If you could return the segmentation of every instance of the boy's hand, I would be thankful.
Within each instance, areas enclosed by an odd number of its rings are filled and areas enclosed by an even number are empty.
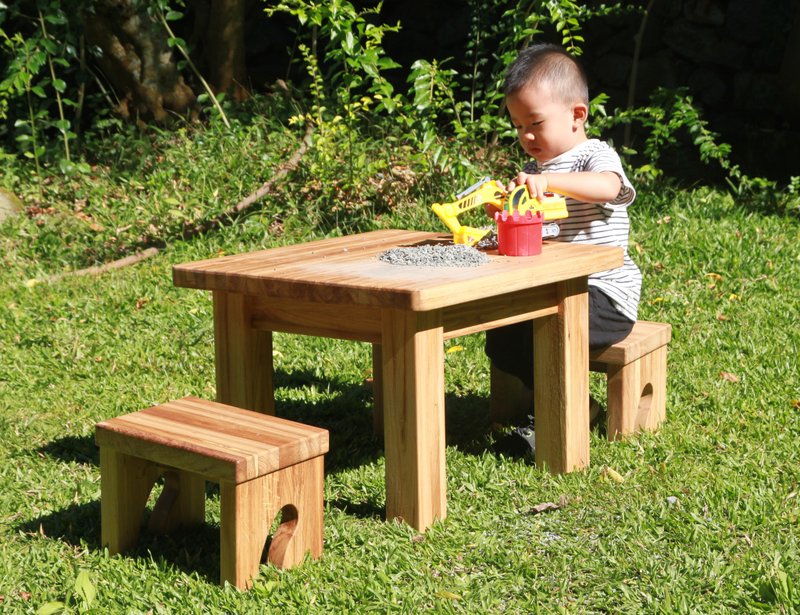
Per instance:
[[[509,192],[519,185],[527,185],[529,194],[533,198],[540,200],[544,198],[546,192],[550,192],[548,178],[544,173],[536,174],[529,174],[522,172],[506,187]]]

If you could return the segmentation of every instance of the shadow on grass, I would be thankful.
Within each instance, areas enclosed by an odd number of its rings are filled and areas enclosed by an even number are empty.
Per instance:
[[[277,393],[277,414],[284,418],[327,429],[330,435],[330,448],[325,460],[326,473],[339,471],[373,462],[383,456],[383,434],[375,434],[373,427],[373,398],[371,386],[333,379],[322,379],[308,372],[279,372],[274,376]],[[485,437],[488,425],[488,399],[476,395],[458,396],[449,393],[446,397],[446,444],[459,448],[462,452],[479,454],[486,448]],[[94,435],[80,436],[68,435],[49,442],[38,449],[39,453],[63,462],[99,465],[99,450],[94,441]],[[291,397],[292,390],[310,385],[335,392],[333,398],[311,403],[282,398]]]
[[[336,508],[344,514],[362,519],[367,519],[383,521],[386,517],[384,505],[372,501],[362,502],[354,502],[344,498],[336,498],[338,499],[326,501],[326,504],[332,508]]]
[[[485,452],[489,444],[488,400],[484,397],[475,395],[459,396],[448,393],[445,400],[446,445],[457,449],[462,453],[468,455],[480,455]],[[384,502],[378,502],[374,500],[362,500],[354,501],[345,497],[325,501],[327,506],[336,509],[347,515],[363,519],[378,520],[382,521],[386,519]],[[373,436],[371,441],[382,450],[383,446],[382,438]],[[346,469],[343,467],[333,467],[331,473]],[[371,422],[371,413],[368,418]],[[372,435],[370,422],[370,434]]]
[[[490,429],[489,410],[488,412],[489,401],[487,397],[473,394],[462,396],[447,394],[445,399],[446,431],[446,444],[457,449],[464,454],[473,455],[479,455],[486,451],[489,445],[488,437]]]
[[[93,550],[100,549],[100,501],[95,501],[83,504],[74,504],[62,509],[19,523],[15,527],[18,531],[32,538],[46,538],[55,539],[77,547],[85,546]]]
[[[372,392],[369,386],[336,381],[325,381],[306,373],[276,373],[276,387],[286,390],[311,383],[322,389],[336,391],[334,398],[314,403],[278,399],[278,416],[327,429],[330,433],[330,450],[325,459],[325,474],[332,474],[374,462],[383,456],[383,437],[373,432]],[[215,561],[202,564],[212,573],[209,578],[216,583],[218,574],[219,554],[218,528],[203,525],[198,540],[196,531],[187,537],[179,533],[163,536],[151,535],[144,529],[135,549],[129,552],[128,556],[160,559],[193,570],[199,567],[192,564],[198,559]],[[100,549],[100,514],[99,501],[82,505],[75,505],[23,523],[18,527],[23,532],[56,538],[76,546],[84,544],[93,549]],[[460,396],[448,394],[445,401],[446,413],[446,443],[465,454],[480,455],[487,448],[488,416],[486,398],[475,395]],[[89,463],[99,466],[99,450],[92,435],[82,436],[67,436],[54,440],[39,448],[39,452],[55,460],[70,463]],[[357,501],[340,498],[325,504],[357,518],[385,519],[384,503]],[[208,482],[206,492],[210,495],[219,492],[216,484]],[[204,556],[197,555],[199,549]]]
[[[52,459],[66,462],[86,464],[99,465],[99,450],[95,443],[93,435],[81,436],[73,436],[71,435],[58,438],[40,447],[38,452]]]
[[[135,546],[117,557],[128,558],[151,562],[160,569],[172,566],[187,574],[196,573],[211,583],[219,583],[220,543],[219,527],[211,523],[193,528],[179,529],[167,534],[155,534],[146,528],[151,512],[148,508],[143,517],[143,525]],[[15,528],[33,540],[44,538],[61,541],[77,548],[88,548],[94,551],[101,550],[100,515],[100,501],[94,501],[86,504],[76,504],[19,524]]]
[[[378,438],[373,429],[373,397],[371,387],[364,384],[354,384],[349,381],[322,378],[307,371],[283,372],[277,371],[275,377],[277,415],[283,418],[329,430],[329,450],[325,458],[325,470],[326,474],[360,466],[375,461],[383,455],[382,437]],[[332,398],[313,402],[290,399],[295,395],[294,391],[311,385],[318,390],[333,392]]]
[[[304,403],[278,402],[278,414],[282,417],[328,429],[330,433],[330,450],[325,459],[326,471],[335,472],[373,462],[383,456],[383,434],[375,434],[373,427],[372,394],[371,387],[314,379],[317,385],[335,390],[339,393],[335,399],[314,404]],[[463,396],[448,393],[445,398],[445,412],[446,444],[468,454],[481,454],[488,446],[487,436],[489,428],[488,401],[486,397],[470,394]]]
[[[330,433],[330,450],[325,460],[326,472],[355,467],[374,461],[383,454],[382,439],[374,435],[372,423],[372,392],[370,387],[337,380],[323,380],[307,372],[294,372],[290,374],[278,372],[275,377],[275,384],[278,389],[277,413],[280,417],[327,429]],[[99,465],[99,450],[92,435],[82,436],[69,435],[53,440],[38,448],[37,452],[61,462]],[[312,385],[321,390],[330,390],[336,392],[333,398],[313,403],[280,399],[280,395],[308,385]]]

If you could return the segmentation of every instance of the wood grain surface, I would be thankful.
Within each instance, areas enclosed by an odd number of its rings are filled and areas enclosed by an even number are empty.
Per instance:
[[[96,426],[96,441],[99,446],[109,446],[122,453],[131,454],[147,460],[203,475],[209,480],[243,482],[326,453],[328,449],[328,434],[327,430],[214,402],[187,397],[140,411],[100,422]]]
[[[540,255],[525,257],[500,256],[496,251],[489,251],[490,263],[474,267],[422,267],[391,264],[378,259],[382,253],[394,247],[450,243],[452,236],[439,233],[397,230],[380,230],[351,236],[341,237],[176,265],[173,269],[174,285],[181,287],[295,299],[332,304],[355,305],[422,311],[440,308],[486,297],[544,285],[621,266],[624,252],[620,248],[545,241]]]

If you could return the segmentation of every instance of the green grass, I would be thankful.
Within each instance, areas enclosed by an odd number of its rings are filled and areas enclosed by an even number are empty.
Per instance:
[[[324,557],[285,572],[266,565],[249,593],[217,585],[219,504],[215,489],[209,489],[208,529],[188,536],[157,537],[144,534],[135,552],[110,558],[100,546],[98,454],[92,438],[95,422],[184,395],[214,397],[212,313],[208,294],[172,287],[170,268],[176,263],[295,241],[335,231],[328,227],[304,229],[298,220],[275,238],[264,230],[276,220],[270,204],[227,228],[189,243],[176,243],[148,262],[95,278],[67,278],[53,284],[28,281],[84,263],[95,242],[40,240],[33,219],[0,226],[0,520],[0,611],[30,613],[53,601],[93,613],[406,612],[483,613],[574,612],[797,612],[800,608],[800,499],[798,491],[800,424],[800,253],[798,216],[744,204],[711,189],[678,191],[661,186],[642,190],[633,214],[633,254],[646,275],[640,317],[674,324],[669,360],[668,419],[661,430],[612,443],[593,432],[589,470],[555,477],[519,461],[499,459],[489,453],[488,370],[480,334],[449,341],[446,357],[448,516],[421,535],[404,525],[382,519],[385,500],[382,445],[372,436],[368,345],[279,334],[275,335],[276,395],[280,415],[330,428],[332,449],[326,458]],[[438,227],[423,204],[412,200],[357,225]],[[562,503],[560,509],[534,515],[534,506],[544,502]],[[625,480],[608,480],[604,467],[614,468]],[[592,389],[602,397],[601,381],[593,376]]]

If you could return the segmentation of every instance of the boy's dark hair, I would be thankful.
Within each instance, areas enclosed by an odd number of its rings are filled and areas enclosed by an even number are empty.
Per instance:
[[[575,58],[566,52],[563,48],[553,44],[541,43],[524,49],[507,68],[503,90],[506,96],[517,92],[532,83],[543,83],[550,87],[555,98],[569,104],[580,102],[589,105],[588,85],[585,72]]]

